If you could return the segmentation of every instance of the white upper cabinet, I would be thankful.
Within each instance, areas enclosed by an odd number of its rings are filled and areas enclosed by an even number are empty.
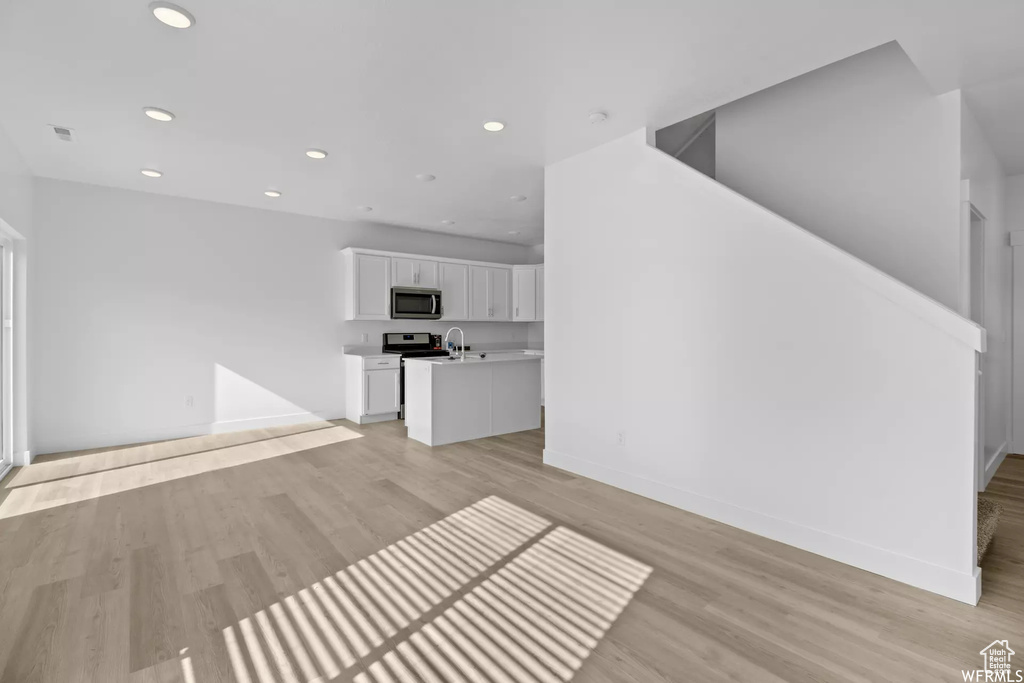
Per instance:
[[[535,268],[516,266],[513,270],[513,321],[534,321],[536,317],[537,272]]]
[[[490,309],[488,279],[489,268],[482,266],[470,266],[469,315],[469,320],[490,320]]]
[[[511,284],[512,274],[512,268],[489,268],[491,275],[490,283],[491,317],[492,321],[512,321],[512,308],[511,304],[512,292]]]
[[[392,285],[397,286],[431,288],[438,289],[438,262],[404,257],[393,257],[392,262]]]
[[[345,250],[346,277],[345,320],[390,320],[391,257],[353,252]]]
[[[513,319],[517,321],[544,321],[544,265],[530,265],[528,266],[515,266],[513,270]]]
[[[469,320],[499,322],[518,320],[542,320],[543,273],[542,266],[515,266],[448,259],[434,260],[421,256],[353,248],[342,249],[345,266],[345,289],[344,314],[346,320],[390,320],[391,287],[395,286],[440,289],[442,293],[442,320],[449,321]]]
[[[449,263],[440,263],[440,288],[442,292],[442,320],[455,321],[469,320],[469,266],[465,264]]]
[[[536,321],[544,321],[544,265],[539,265],[536,269]]]
[[[511,268],[484,266],[470,266],[470,320],[511,321]]]

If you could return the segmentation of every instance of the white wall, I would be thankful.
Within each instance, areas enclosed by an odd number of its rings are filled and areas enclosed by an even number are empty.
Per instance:
[[[1011,359],[1012,255],[1004,212],[1005,200],[1005,175],[1001,164],[967,105],[963,103],[961,115],[961,177],[969,181],[970,202],[985,216],[985,271],[984,326],[987,332],[987,352],[982,355],[985,401],[984,442],[983,464],[986,484],[1009,448],[1011,420],[1012,368]],[[962,236],[965,258],[969,251],[968,234]]]
[[[959,261],[959,96],[934,98],[918,72],[897,44],[891,43],[799,77],[719,108],[716,122],[717,180],[953,309],[957,308]]]
[[[35,356],[33,367],[33,426],[39,453],[149,440],[261,424],[276,416],[306,412],[330,418],[344,415],[342,346],[360,343],[362,332],[377,346],[385,330],[444,331],[446,324],[409,322],[342,322],[342,247],[353,246],[511,263],[527,261],[530,248],[440,235],[368,223],[348,223],[38,178],[35,184],[35,262],[32,297]],[[527,342],[526,324],[477,323],[464,325],[468,342]],[[194,407],[186,407],[185,396],[194,396]]]
[[[1012,339],[1013,374],[1012,403],[1011,453],[1024,454],[1024,174],[1006,177],[1005,186],[1005,217],[1007,230],[1014,236],[1013,256]]]
[[[0,127],[0,217],[21,233],[26,235],[31,231],[32,195],[32,181],[31,172],[2,127]]]
[[[645,130],[547,167],[545,193],[547,416],[545,462],[957,599],[976,600],[973,456],[975,349],[982,346],[983,332],[973,324],[646,144]],[[645,352],[610,353],[606,345],[579,344],[579,332],[590,328],[620,339],[650,329],[658,341]]]
[[[29,394],[28,369],[30,352],[27,309],[28,275],[30,268],[29,258],[33,235],[32,202],[33,189],[31,172],[2,127],[0,127],[0,219],[13,229],[15,238],[13,336],[13,384],[14,406],[12,419],[14,464],[25,464],[29,461],[33,446],[29,424]]]

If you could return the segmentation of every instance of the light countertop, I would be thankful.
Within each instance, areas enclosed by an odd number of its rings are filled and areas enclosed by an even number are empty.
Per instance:
[[[425,363],[444,366],[455,366],[473,364],[536,361],[543,360],[543,351],[525,350],[484,351],[486,358],[480,358],[480,353],[474,352],[467,353],[464,359],[452,359],[445,357],[423,358],[406,358],[404,363]]]
[[[343,352],[346,355],[362,357],[388,357],[395,354],[382,353],[380,345],[375,347],[367,346],[348,346],[344,347]]]
[[[501,348],[489,349],[484,345],[479,346],[469,343],[471,350],[467,352],[467,356],[473,355],[477,355],[482,352],[488,354],[488,358],[492,354],[519,354],[539,356],[543,356],[544,352],[543,349],[533,348]],[[377,357],[389,357],[394,354],[388,354],[381,351],[380,346],[346,346],[343,350],[343,354],[366,358]]]

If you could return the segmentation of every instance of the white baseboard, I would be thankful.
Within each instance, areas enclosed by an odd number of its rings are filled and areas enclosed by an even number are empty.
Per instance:
[[[992,453],[986,455],[983,479],[978,491],[984,491],[1000,466],[1005,459],[1008,452],[1008,444],[1004,442],[1001,446]]]
[[[398,420],[398,413],[388,413],[384,414],[367,416],[346,416],[346,419],[361,425],[389,421]]]
[[[28,450],[14,453],[12,460],[14,466],[25,466],[31,463],[33,456],[32,452]]]
[[[635,493],[640,495],[837,561],[972,605],[980,599],[980,567],[971,573],[962,573],[856,541],[766,515],[639,476],[623,472],[545,448],[543,460],[546,464]]]
[[[111,447],[200,436],[214,434],[339,419],[345,418],[344,410],[330,410],[328,411],[315,411],[210,423],[165,427],[130,432],[112,433],[92,435],[76,435],[46,439],[42,446],[37,446],[37,452],[52,453]]]

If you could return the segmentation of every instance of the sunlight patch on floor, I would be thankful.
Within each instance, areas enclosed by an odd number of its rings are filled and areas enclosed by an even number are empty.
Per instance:
[[[11,490],[0,506],[0,519],[26,514],[205,473],[248,464],[362,437],[360,433],[345,427],[332,425],[330,427],[176,457],[20,487]]]
[[[447,517],[223,630],[237,683],[278,680],[299,683],[331,679],[354,667],[356,683],[390,683],[394,681],[569,681],[646,580],[652,569],[564,527],[553,528],[548,521],[493,495]]]
[[[236,432],[204,435],[129,446],[121,446],[87,450],[74,455],[63,456],[56,454],[35,460],[30,467],[21,467],[14,476],[4,483],[4,488],[13,488],[95,473],[233,446],[244,445],[268,439],[333,427],[331,422],[319,420],[311,422]]]

